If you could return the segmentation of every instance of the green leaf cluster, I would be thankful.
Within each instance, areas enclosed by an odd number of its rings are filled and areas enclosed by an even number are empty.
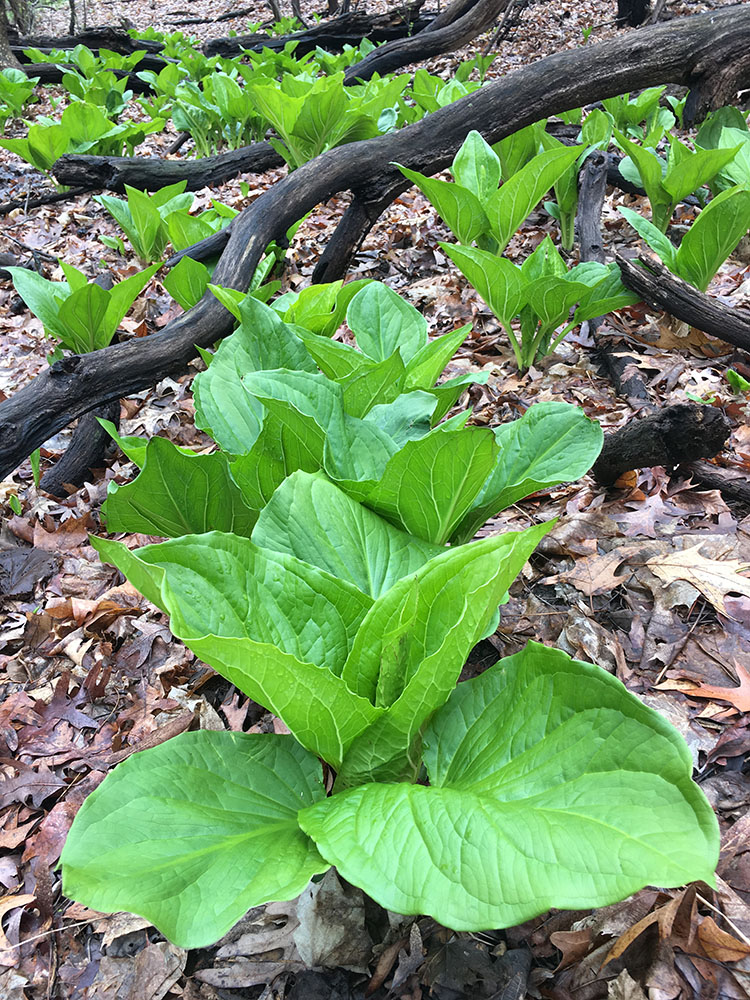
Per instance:
[[[20,117],[25,105],[31,100],[35,87],[39,83],[39,78],[30,78],[24,71],[10,67],[0,70],[0,123],[3,129],[8,120]]]
[[[284,720],[291,736],[204,732],[184,735],[120,764],[85,802],[71,828],[61,859],[65,894],[101,911],[127,909],[143,915],[182,947],[200,947],[217,939],[253,905],[298,895],[311,877],[333,866],[383,905],[404,913],[427,913],[451,927],[474,930],[516,923],[550,907],[607,904],[649,883],[675,886],[695,877],[710,880],[718,849],[717,823],[703,795],[692,783],[690,753],[674,729],[601,669],[532,643],[473,681],[455,687],[469,650],[494,625],[498,605],[549,523],[465,543],[487,516],[541,487],[583,472],[598,454],[602,431],[572,406],[542,403],[497,431],[464,427],[468,413],[431,426],[441,401],[434,384],[466,330],[428,341],[425,321],[412,307],[379,283],[337,284],[283,297],[274,308],[216,289],[241,326],[221,345],[196,385],[196,411],[225,450],[193,456],[163,440],[118,439],[144,470],[132,485],[113,490],[107,503],[108,526],[178,536],[134,551],[122,543],[97,538],[95,548],[170,618],[172,633],[251,698]],[[255,503],[248,502],[249,469],[259,482],[277,464]],[[358,347],[330,339],[345,315]],[[320,760],[336,771],[333,794],[326,796]],[[253,465],[253,451],[263,442],[263,460]]]
[[[692,224],[677,247],[652,223],[634,211],[621,206],[619,210],[643,239],[674,274],[705,292],[722,263],[727,259],[750,229],[750,187],[738,186],[725,189],[711,200]]]
[[[17,291],[30,309],[42,322],[46,333],[74,352],[81,354],[104,348],[110,344],[121,321],[137,296],[158,269],[158,264],[135,274],[106,290],[94,282],[89,282],[85,274],[73,266],[60,261],[66,280],[60,282],[50,281],[33,271],[18,267],[7,267]]]
[[[579,264],[568,270],[550,238],[546,237],[520,267],[505,258],[474,247],[446,244],[440,245],[492,311],[508,335],[520,370],[524,371],[533,364],[537,357],[551,353],[573,327],[585,321],[638,301],[638,297],[622,285],[617,266],[590,262]],[[516,333],[512,321],[520,318],[520,332]]]

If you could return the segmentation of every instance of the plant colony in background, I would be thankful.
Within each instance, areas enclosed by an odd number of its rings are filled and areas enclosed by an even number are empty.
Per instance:
[[[602,431],[575,406],[546,402],[494,430],[469,426],[470,411],[452,412],[473,375],[440,380],[468,328],[430,339],[420,313],[377,281],[324,285],[276,297],[278,282],[264,282],[282,251],[271,246],[247,294],[211,285],[209,269],[185,256],[164,283],[186,309],[210,290],[238,320],[194,382],[196,423],[216,441],[216,451],[200,455],[165,440],[113,436],[141,471],[128,486],[111,485],[104,512],[108,529],[162,536],[168,541],[135,549],[99,538],[95,548],[169,617],[173,634],[246,694],[285,721],[291,736],[204,732],[185,734],[121,763],[83,804],[62,855],[65,893],[100,911],[127,909],[143,914],[182,947],[211,944],[253,905],[294,896],[331,865],[391,911],[430,914],[455,930],[514,925],[548,908],[603,906],[650,883],[666,886],[711,877],[718,852],[717,820],[691,776],[691,757],[679,734],[605,671],[534,643],[461,686],[456,681],[472,645],[494,630],[510,585],[550,524],[471,540],[488,519],[534,491],[583,475],[599,454]],[[750,223],[750,133],[740,112],[723,108],[701,128],[695,153],[668,134],[666,163],[658,150],[682,105],[661,108],[658,89],[603,102],[605,110],[564,116],[581,125],[580,146],[562,147],[539,122],[490,148],[478,133],[469,134],[446,182],[403,170],[427,194],[458,240],[444,250],[489,304],[508,335],[521,370],[555,347],[573,325],[633,301],[613,268],[589,263],[570,268],[549,237],[519,266],[503,255],[513,234],[551,188],[564,250],[573,246],[578,167],[590,150],[617,141],[650,198],[652,221],[626,210],[626,217],[672,269],[703,289]],[[423,72],[343,90],[340,73],[358,54],[248,54],[249,63],[208,59],[173,38],[166,47],[179,61],[151,78],[154,130],[169,117],[191,132],[198,154],[273,133],[291,168],[332,145],[396,127],[467,93],[469,68],[448,84]],[[104,346],[169,245],[178,250],[228,222],[234,212],[220,203],[196,218],[183,185],[150,195],[130,189],[126,200],[101,196],[140,260],[153,266],[106,292],[67,265],[63,283],[14,269],[15,285],[53,337],[77,352]],[[143,126],[113,123],[131,97],[121,88],[93,112],[87,98],[109,91],[112,61],[79,53],[53,150],[31,126],[27,140],[4,140],[44,170],[69,148],[122,149]],[[708,183],[713,196],[677,249],[664,234],[676,203]],[[357,346],[334,338],[345,319]],[[79,116],[88,139],[69,141]]]

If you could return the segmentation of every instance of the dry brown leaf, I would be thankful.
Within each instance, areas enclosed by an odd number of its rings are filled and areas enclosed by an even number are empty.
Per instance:
[[[739,685],[735,687],[724,687],[709,685],[701,685],[688,689],[684,689],[686,694],[692,697],[730,702],[739,712],[750,712],[750,672],[735,661],[735,669],[738,675]]]
[[[741,960],[750,954],[750,945],[740,940],[718,927],[712,917],[708,916],[703,918],[698,927],[698,938],[708,957],[718,962],[732,962]]]
[[[32,894],[18,894],[14,895],[7,895],[0,898],[0,961],[5,953],[13,952],[14,946],[9,942],[2,929],[1,922],[4,915],[12,910],[26,905],[35,901],[36,896]]]
[[[562,952],[562,956],[558,965],[556,971],[563,969],[579,961],[591,950],[592,942],[592,934],[591,927],[579,930],[557,931],[550,934],[550,941],[558,950]]]
[[[724,604],[724,597],[729,593],[739,594],[750,597],[750,579],[740,575],[740,571],[747,569],[750,564],[743,563],[738,560],[716,560],[707,558],[700,554],[702,543],[684,550],[666,555],[660,555],[647,560],[646,565],[660,579],[668,585],[678,580],[686,581],[706,597],[720,613],[727,614]]]

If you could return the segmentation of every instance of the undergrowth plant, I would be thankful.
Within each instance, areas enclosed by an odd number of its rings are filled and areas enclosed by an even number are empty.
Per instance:
[[[677,247],[652,223],[634,211],[621,206],[619,210],[631,225],[668,268],[676,275],[704,292],[722,264],[734,250],[750,228],[750,187],[735,186],[724,190],[710,201],[690,227]]]
[[[35,272],[19,267],[8,267],[14,286],[34,315],[40,319],[47,334],[59,341],[60,345],[80,354],[104,348],[110,344],[121,321],[140,292],[158,269],[156,265],[135,274],[106,290],[94,282],[90,282],[84,273],[73,266],[60,261],[66,281],[50,281]]]
[[[331,865],[382,905],[400,913],[426,913],[455,930],[476,930],[516,924],[549,908],[608,904],[648,884],[674,886],[696,878],[712,881],[719,834],[712,809],[691,778],[691,755],[678,733],[605,671],[534,643],[458,688],[458,675],[473,644],[493,627],[499,602],[550,523],[465,542],[498,504],[529,494],[535,470],[577,452],[587,467],[599,451],[602,431],[573,407],[547,403],[545,433],[527,436],[535,409],[498,431],[465,427],[466,414],[430,429],[426,388],[404,391],[406,370],[425,387],[440,373],[451,334],[431,343],[408,306],[378,284],[367,284],[352,297],[340,287],[317,289],[279,307],[284,316],[249,299],[233,300],[242,325],[220,347],[202,378],[215,396],[224,387],[225,430],[238,434],[253,399],[268,408],[257,424],[280,419],[275,455],[287,468],[260,508],[241,507],[235,474],[247,451],[190,457],[167,443],[122,441],[147,464],[155,448],[217,470],[211,489],[196,501],[204,522],[223,517],[224,527],[132,550],[120,542],[95,539],[97,551],[170,617],[172,632],[202,659],[285,723],[291,736],[206,732],[185,734],[120,764],[85,802],[71,828],[62,856],[64,893],[100,911],[127,909],[143,915],[181,947],[203,947],[223,935],[251,906],[295,896]],[[441,467],[409,457],[375,511],[355,495],[363,479],[333,482],[318,437],[343,435],[353,472],[370,470],[386,429],[404,444],[389,460],[431,438],[450,450],[452,464]],[[336,358],[390,388],[397,370],[398,395],[380,404],[382,388],[344,397],[352,383],[315,372],[313,358],[342,319],[342,307],[360,344]],[[170,477],[165,483],[183,513],[194,494],[183,479]],[[154,492],[139,505],[158,523],[166,494]],[[316,316],[315,332],[285,321],[294,317]],[[328,384],[312,408],[303,386]],[[296,464],[302,455],[313,455],[317,472]],[[321,760],[336,778],[328,795]]]
[[[30,77],[22,70],[9,67],[0,70],[0,126],[4,129],[8,120],[20,117],[25,105],[30,102],[39,79]]]

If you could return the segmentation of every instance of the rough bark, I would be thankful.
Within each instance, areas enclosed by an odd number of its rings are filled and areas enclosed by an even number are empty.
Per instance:
[[[698,94],[695,107],[703,105],[702,93],[717,94],[708,84],[715,69],[750,50],[750,8],[734,8],[640,30],[601,44],[560,53],[506,76],[400,132],[336,148],[294,171],[254,202],[233,222],[230,239],[213,275],[214,283],[245,290],[266,246],[316,205],[346,189],[372,203],[386,194],[400,178],[393,161],[434,174],[448,167],[469,130],[477,128],[491,144],[537,120],[591,101],[664,82],[689,83]],[[81,414],[109,400],[141,390],[169,374],[184,371],[198,346],[208,346],[231,331],[233,317],[209,294],[198,305],[178,318],[159,334],[118,344],[87,356],[65,358],[0,405],[0,476],[5,476],[37,446]]]
[[[714,456],[722,449],[731,432],[731,425],[727,418],[715,407],[689,403],[668,406],[640,419],[635,419],[619,430],[605,436],[602,451],[592,470],[594,477],[603,485],[611,485],[626,471],[657,465],[672,469],[684,463]]]
[[[92,50],[103,48],[125,55],[140,51],[157,54],[163,50],[163,43],[151,40],[135,39],[121,29],[104,25],[85,29],[74,35],[60,36],[38,35],[20,35],[12,29],[9,36],[12,44],[20,48],[35,47],[43,50],[56,48],[71,49],[81,43]]]
[[[243,51],[260,51],[265,48],[280,52],[289,41],[296,42],[295,54],[301,55],[314,50],[318,45],[330,51],[341,51],[346,44],[357,45],[366,37],[375,42],[386,42],[427,29],[433,21],[433,15],[400,9],[381,15],[370,15],[356,11],[322,23],[305,31],[279,37],[262,34],[239,35],[231,38],[218,38],[207,41],[202,48],[207,56],[217,55],[232,57],[238,55]]]
[[[719,490],[725,498],[737,500],[750,506],[750,481],[745,474],[738,470],[722,468],[705,461],[697,461],[686,464],[683,471],[690,473],[694,479],[710,489]]]
[[[197,190],[207,185],[220,184],[241,173],[262,172],[283,165],[283,158],[267,143],[262,142],[212,156],[194,160],[169,160],[160,158],[130,157],[111,157],[65,154],[51,168],[58,183],[89,190],[102,189],[123,193],[126,185],[145,190],[156,190],[187,178],[187,190]]]
[[[7,17],[7,6],[4,0],[0,4],[0,68],[22,68],[19,61],[16,56],[12,51],[9,39],[9,27]]]
[[[710,297],[674,275],[659,260],[641,255],[636,263],[616,253],[616,260],[621,271],[623,283],[637,293],[652,307],[664,310],[673,316],[707,333],[744,350],[750,350],[750,310],[729,307]]]
[[[71,441],[62,457],[49,469],[43,475],[40,482],[41,489],[57,497],[65,497],[71,492],[67,486],[75,488],[83,484],[91,475],[93,470],[103,466],[105,452],[112,439],[98,421],[98,417],[104,418],[119,426],[120,410],[119,400],[113,400],[83,415],[73,433]]]
[[[399,69],[413,62],[421,61],[447,51],[455,51],[489,28],[506,8],[509,0],[479,0],[455,21],[435,30],[422,31],[410,37],[397,39],[378,48],[346,71],[345,81],[369,80],[376,71],[382,75]],[[464,9],[465,0],[453,0]]]

